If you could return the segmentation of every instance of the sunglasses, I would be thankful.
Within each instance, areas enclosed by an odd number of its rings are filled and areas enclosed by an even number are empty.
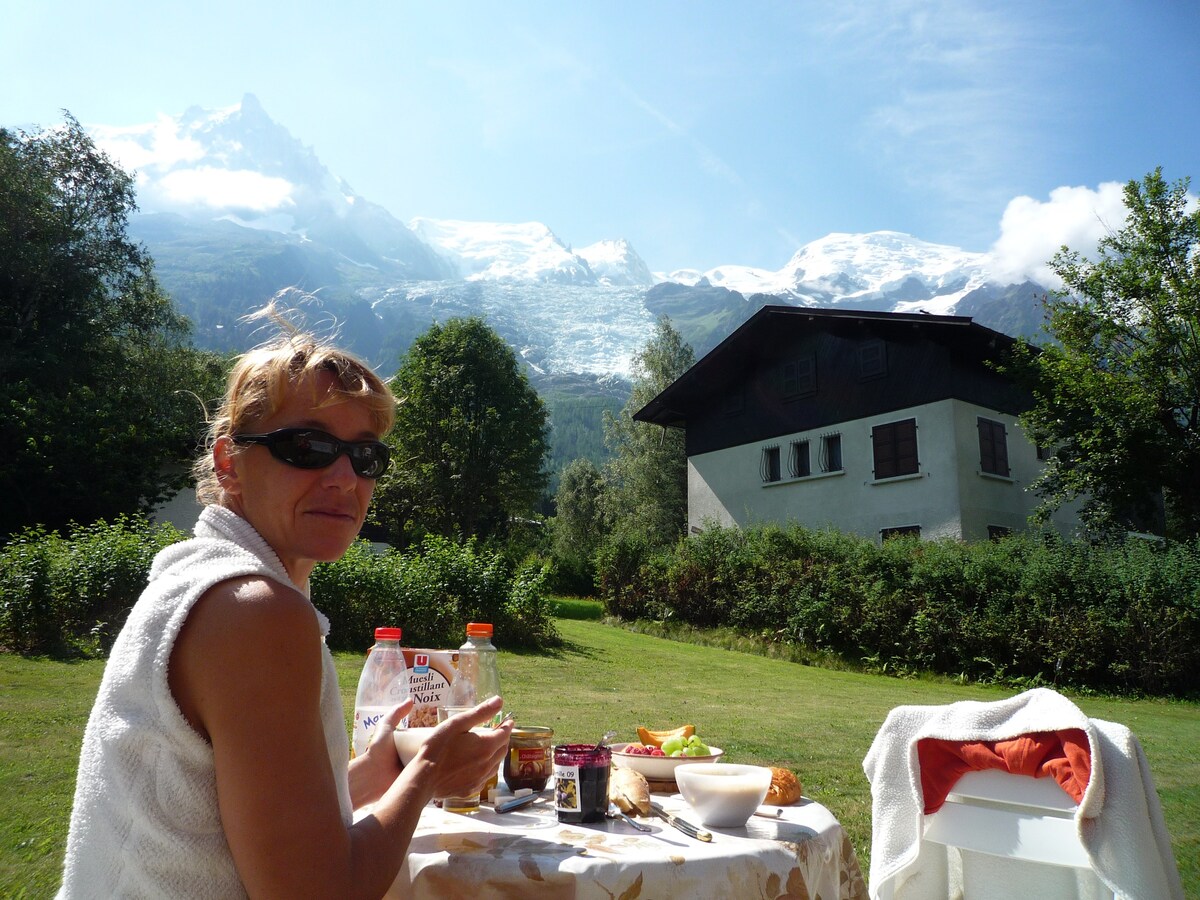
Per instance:
[[[289,465],[304,469],[316,469],[331,466],[344,452],[349,458],[353,469],[358,476],[374,480],[382,476],[389,466],[390,451],[386,444],[377,440],[355,441],[343,441],[325,432],[308,428],[284,428],[269,433],[232,435],[234,444],[257,444],[266,446],[275,458]]]

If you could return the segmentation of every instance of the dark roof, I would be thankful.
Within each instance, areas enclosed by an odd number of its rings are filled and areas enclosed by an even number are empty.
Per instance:
[[[999,359],[1017,342],[1014,338],[975,323],[970,317],[784,306],[764,306],[737,329],[634,415],[635,420],[670,427],[686,427],[686,411],[704,398],[712,396],[744,371],[748,361],[758,356],[768,355],[791,344],[798,335],[814,330],[849,336],[868,334],[883,339],[918,330],[925,339],[940,343],[980,359]]]

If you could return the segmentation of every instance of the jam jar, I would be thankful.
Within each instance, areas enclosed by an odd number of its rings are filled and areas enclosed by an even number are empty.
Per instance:
[[[513,728],[510,736],[509,749],[503,763],[503,778],[509,789],[513,791],[526,788],[539,792],[545,788],[552,773],[552,750],[553,728],[541,726],[522,726]]]
[[[554,746],[555,805],[558,822],[571,824],[603,821],[608,807],[608,786],[611,758],[610,748],[584,744],[570,744]]]

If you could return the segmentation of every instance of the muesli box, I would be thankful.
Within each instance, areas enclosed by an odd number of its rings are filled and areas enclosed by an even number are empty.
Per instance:
[[[415,648],[402,648],[410,680],[410,691],[415,704],[408,720],[409,727],[433,726],[437,724],[437,707],[442,704],[457,670],[459,654],[458,650],[446,650]]]

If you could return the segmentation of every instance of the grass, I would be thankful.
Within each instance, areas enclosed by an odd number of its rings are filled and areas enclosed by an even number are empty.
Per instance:
[[[965,699],[993,700],[1012,695],[1013,690],[829,670],[722,649],[675,642],[608,626],[596,620],[593,603],[561,600],[559,628],[567,644],[560,651],[543,655],[500,652],[501,678],[507,705],[522,724],[552,725],[559,741],[591,741],[610,728],[618,729],[621,740],[632,739],[637,724],[660,728],[691,722],[706,739],[724,748],[730,761],[790,766],[801,776],[806,794],[828,806],[847,828],[865,871],[870,849],[870,793],[860,763],[887,711],[899,704],[939,704]],[[82,729],[104,666],[101,662],[69,663],[0,656],[0,897],[49,897],[57,889]],[[1200,727],[1200,704],[1073,696],[1087,715],[1126,723],[1140,738],[1154,773],[1187,895],[1200,897],[1200,764],[1194,750]],[[343,697],[349,713],[362,661],[355,654],[336,654]]]

